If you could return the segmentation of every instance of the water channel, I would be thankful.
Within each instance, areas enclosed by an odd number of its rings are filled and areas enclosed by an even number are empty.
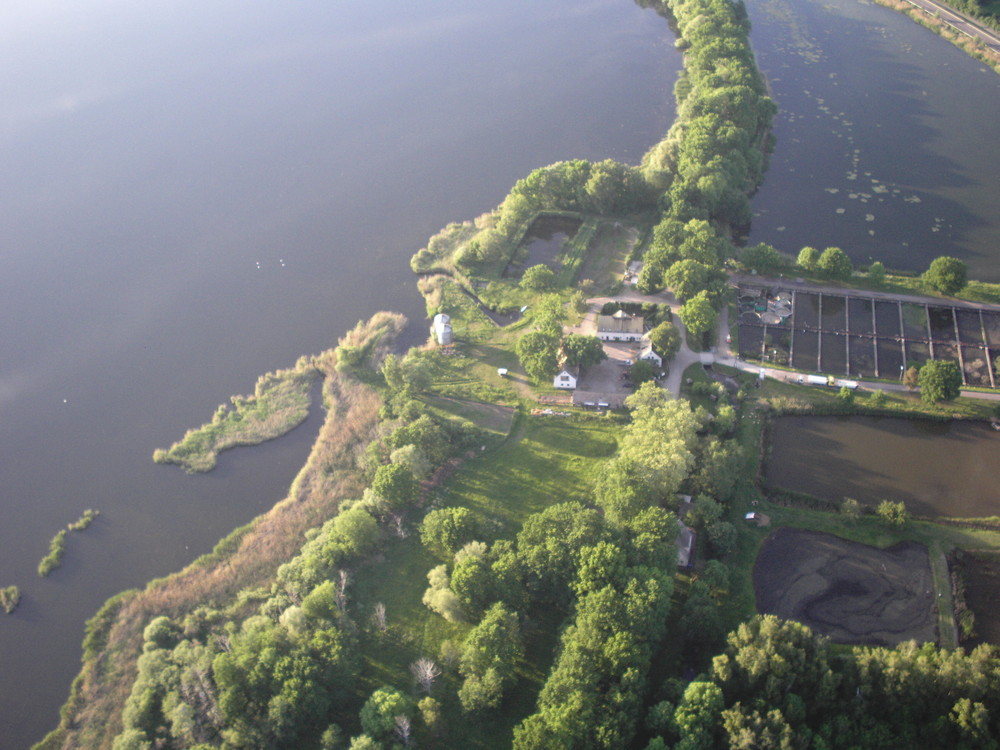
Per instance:
[[[231,394],[250,392],[257,375],[326,348],[359,319],[387,307],[416,319],[411,338],[425,335],[424,311],[407,260],[440,226],[490,210],[530,169],[565,158],[612,158],[635,163],[673,122],[672,89],[680,59],[664,20],[626,0],[487,3],[479,0],[402,3],[379,0],[258,4],[153,0],[139,4],[42,1],[0,8],[0,62],[11,74],[0,80],[1,244],[0,257],[0,585],[19,584],[24,599],[15,616],[0,619],[0,749],[22,750],[52,727],[78,667],[84,621],[112,594],[178,569],[281,498],[303,461],[319,424],[315,419],[278,442],[225,454],[214,473],[196,478],[151,462],[151,453],[207,419]],[[64,565],[45,580],[34,571],[52,535],[90,506],[102,512],[90,530],[70,535]]]
[[[1000,434],[985,423],[960,421],[944,422],[890,418],[860,417],[792,417],[778,417],[771,428],[771,452],[767,461],[767,480],[770,485],[810,494],[838,503],[849,496],[873,507],[882,500],[903,501],[914,515],[974,518],[1000,515],[1000,495],[995,481],[1000,464]]]
[[[1000,76],[903,15],[873,3],[850,0],[749,0],[747,4],[753,25],[751,37],[759,66],[767,77],[779,110],[775,126],[777,143],[764,184],[753,202],[752,242],[765,241],[794,256],[804,246],[841,246],[857,264],[881,259],[888,267],[923,271],[934,257],[951,254],[968,262],[971,277],[1000,282],[996,240],[1000,234],[1000,150],[994,146],[1000,114]]]

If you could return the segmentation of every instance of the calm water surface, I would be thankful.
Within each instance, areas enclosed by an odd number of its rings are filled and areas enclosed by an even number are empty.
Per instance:
[[[87,0],[71,4],[42,0],[0,8],[0,193],[0,585],[19,584],[25,598],[15,617],[0,617],[0,749],[23,749],[53,726],[78,664],[84,621],[110,595],[181,567],[280,498],[307,454],[319,418],[269,446],[227,453],[213,473],[198,478],[151,464],[150,455],[202,422],[232,393],[249,392],[257,375],[328,347],[354,322],[386,306],[421,320],[424,311],[406,261],[437,228],[491,209],[529,169],[565,158],[638,160],[673,121],[671,90],[680,63],[664,20],[626,0],[460,1],[401,3],[384,0],[276,3]],[[34,571],[53,534],[88,507],[101,509],[100,519],[84,533],[70,535],[64,566],[44,581]]]
[[[778,417],[771,430],[772,451],[766,464],[769,484],[839,502],[848,496],[872,506],[884,499],[904,502],[912,514],[929,516],[972,517],[1000,516],[1000,492],[996,480],[1000,467],[1000,434],[983,422],[941,422],[893,418],[855,417]]]
[[[755,53],[780,110],[774,127],[778,143],[762,188],[755,199],[751,241],[767,241],[794,255],[804,246],[841,246],[857,264],[879,258],[890,267],[923,271],[935,256],[952,255],[968,261],[971,277],[1000,282],[1000,150],[995,147],[1000,124],[1000,76],[905,16],[880,6],[855,0],[748,0]]]

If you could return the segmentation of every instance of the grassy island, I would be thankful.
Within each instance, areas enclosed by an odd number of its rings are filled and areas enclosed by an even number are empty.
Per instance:
[[[171,446],[169,450],[157,449],[153,455],[154,462],[178,464],[190,473],[206,472],[214,468],[219,452],[233,447],[259,444],[285,434],[303,422],[308,416],[312,386],[321,376],[312,358],[303,357],[295,367],[267,374],[258,379],[254,393],[247,396],[233,396],[229,404],[220,405],[209,423],[186,433],[183,439]]]
[[[15,585],[0,588],[0,607],[8,614],[12,614],[17,607],[20,601],[20,589]]]

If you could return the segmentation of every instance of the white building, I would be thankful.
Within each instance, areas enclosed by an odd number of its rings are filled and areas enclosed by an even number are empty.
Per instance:
[[[451,344],[453,341],[453,332],[449,315],[442,313],[438,313],[433,320],[433,332],[438,344],[443,345]]]
[[[611,315],[599,315],[597,323],[597,337],[604,341],[638,341],[643,337],[644,319],[640,316],[633,316],[621,310]]]
[[[579,376],[579,368],[575,367],[564,367],[553,379],[553,386],[562,389],[576,389]]]
[[[662,358],[654,350],[651,343],[648,343],[640,352],[638,356],[638,360],[647,360],[657,368],[662,367]]]

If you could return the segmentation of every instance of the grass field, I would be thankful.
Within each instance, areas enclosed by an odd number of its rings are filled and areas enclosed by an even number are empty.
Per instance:
[[[617,450],[616,425],[599,418],[523,417],[514,423],[514,432],[501,446],[467,461],[431,498],[432,507],[464,506],[474,510],[486,530],[486,541],[514,537],[526,517],[558,502],[574,500],[588,501],[592,483],[600,473],[602,464]],[[462,641],[470,625],[448,622],[422,605],[421,598],[427,586],[427,572],[441,562],[423,549],[417,532],[387,545],[383,555],[358,572],[352,588],[352,611],[364,631],[362,638],[365,667],[359,690],[360,700],[385,683],[406,691],[413,687],[411,680],[399,685],[400,675],[409,675],[409,665],[424,655],[437,660],[442,641]],[[513,726],[534,710],[537,696],[553,658],[562,613],[550,611],[530,612],[524,628],[526,653],[518,669],[519,681],[509,692],[502,711],[475,721],[462,714],[455,695],[461,678],[447,669],[433,695],[442,702],[445,723],[453,732],[441,746],[477,748],[509,748]],[[371,626],[371,612],[378,601],[386,607],[388,629],[384,634]]]

